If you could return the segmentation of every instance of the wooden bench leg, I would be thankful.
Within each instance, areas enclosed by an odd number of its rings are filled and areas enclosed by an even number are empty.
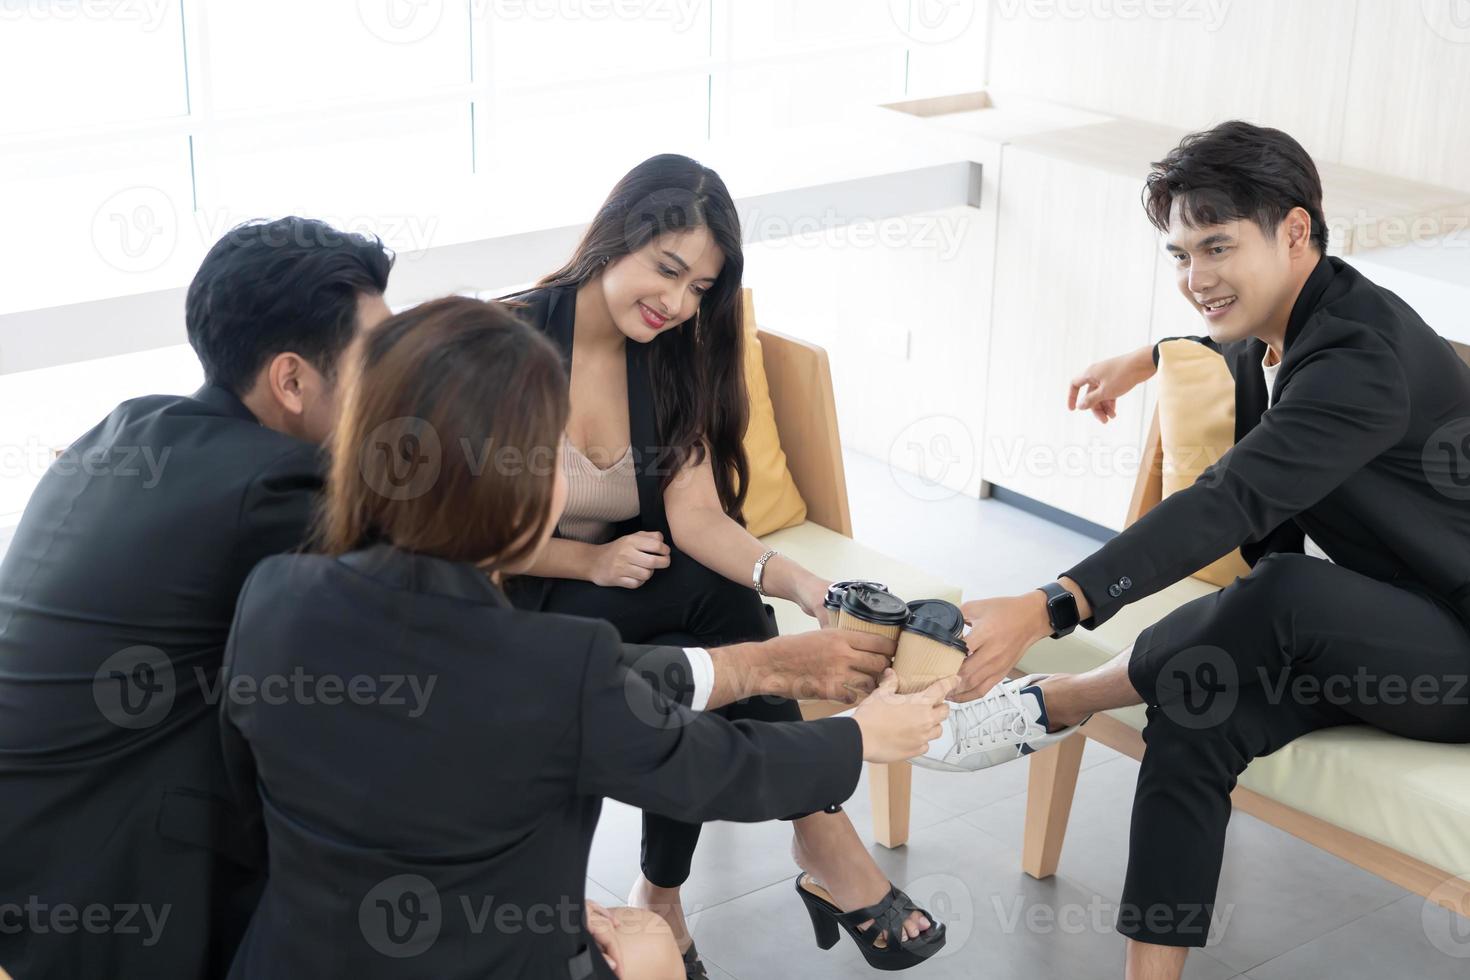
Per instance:
[[[1053,876],[1057,870],[1084,750],[1085,736],[1075,735],[1031,756],[1022,862],[1022,868],[1030,876],[1041,879]]]
[[[889,764],[869,764],[870,794],[872,803],[874,835],[878,843],[891,849],[905,845],[909,836],[910,822],[912,770],[908,761]]]

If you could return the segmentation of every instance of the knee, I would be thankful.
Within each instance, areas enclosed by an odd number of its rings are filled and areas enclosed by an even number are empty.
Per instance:
[[[1227,614],[1261,616],[1288,609],[1315,595],[1315,587],[1323,572],[1330,572],[1330,567],[1319,559],[1292,553],[1276,553],[1259,560],[1250,573],[1227,586],[1220,594],[1223,611]]]
[[[1146,747],[1143,764],[1148,771],[1165,775],[1169,781],[1202,781],[1211,783],[1232,781],[1248,764],[1231,733],[1228,718],[1211,718],[1206,723],[1195,717],[1180,719],[1174,712],[1160,706],[1149,710],[1149,721],[1143,732]]]
[[[1148,703],[1166,704],[1173,700],[1211,701],[1224,691],[1229,702],[1237,688],[1266,678],[1287,664],[1295,646],[1296,622],[1336,591],[1321,587],[1321,576],[1332,572],[1325,562],[1301,555],[1279,554],[1262,559],[1249,574],[1214,594],[1182,606],[1140,634],[1129,658],[1129,679]]]
[[[612,916],[622,957],[617,973],[622,980],[683,980],[686,972],[672,930],[664,919],[650,910],[622,907],[607,910]]]
[[[689,577],[689,594],[694,612],[693,628],[705,643],[728,643],[764,640],[775,635],[769,616],[758,594],[747,585],[735,582],[701,565],[688,555],[681,555],[682,560],[693,566],[685,572]]]

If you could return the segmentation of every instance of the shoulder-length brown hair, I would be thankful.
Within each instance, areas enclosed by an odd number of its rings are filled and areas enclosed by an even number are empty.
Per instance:
[[[638,250],[665,233],[705,227],[725,257],[720,274],[701,300],[695,318],[649,342],[649,361],[659,447],[673,462],[661,476],[661,489],[667,487],[686,460],[703,463],[707,446],[713,458],[714,481],[724,512],[740,522],[749,479],[749,465],[743,442],[750,412],[743,366],[743,327],[740,303],[743,257],[739,217],[727,187],[716,172],[683,155],[661,154],[638,164],[619,181],[597,212],[569,261],[536,284],[542,287],[585,285],[610,262]]]
[[[392,317],[357,341],[344,367],[342,412],[331,441],[332,461],[321,514],[319,540],[327,554],[340,554],[376,542],[451,560],[473,562],[492,571],[519,563],[532,555],[550,521],[560,442],[568,417],[567,383],[556,347],[500,304],[453,296],[426,303]]]

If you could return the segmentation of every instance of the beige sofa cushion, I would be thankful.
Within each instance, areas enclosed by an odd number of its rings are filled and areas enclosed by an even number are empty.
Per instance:
[[[864,578],[880,581],[905,600],[937,598],[960,603],[960,589],[922,571],[860,544],[854,540],[813,522],[805,522],[764,536],[760,539],[769,547],[790,557],[814,573],[834,580]],[[815,620],[807,616],[793,603],[778,599],[770,599],[776,611],[778,628],[783,635],[817,629]]]
[[[1311,733],[1272,755],[1253,762],[1239,780],[1241,785],[1266,797],[1393,848],[1450,873],[1464,876],[1470,871],[1470,746],[1416,742],[1364,727],[1352,726]],[[1028,651],[1020,666],[1029,673],[1075,672],[1100,665],[1130,646],[1140,632],[1181,604],[1214,591],[1213,585],[1189,579],[1126,607],[1096,631],[1079,630],[1063,640],[1044,640]],[[1109,713],[1138,730],[1145,724],[1144,708],[1136,707]]]

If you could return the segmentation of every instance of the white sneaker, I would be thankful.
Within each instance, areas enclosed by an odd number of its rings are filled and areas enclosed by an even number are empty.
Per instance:
[[[932,741],[926,754],[911,760],[914,765],[933,770],[952,772],[972,772],[1017,759],[1045,748],[1075,733],[1082,723],[1049,733],[1044,699],[1037,682],[1050,675],[1029,675],[1018,680],[1002,682],[981,698],[969,703],[949,703],[950,714],[943,724],[944,731],[940,738]]]

